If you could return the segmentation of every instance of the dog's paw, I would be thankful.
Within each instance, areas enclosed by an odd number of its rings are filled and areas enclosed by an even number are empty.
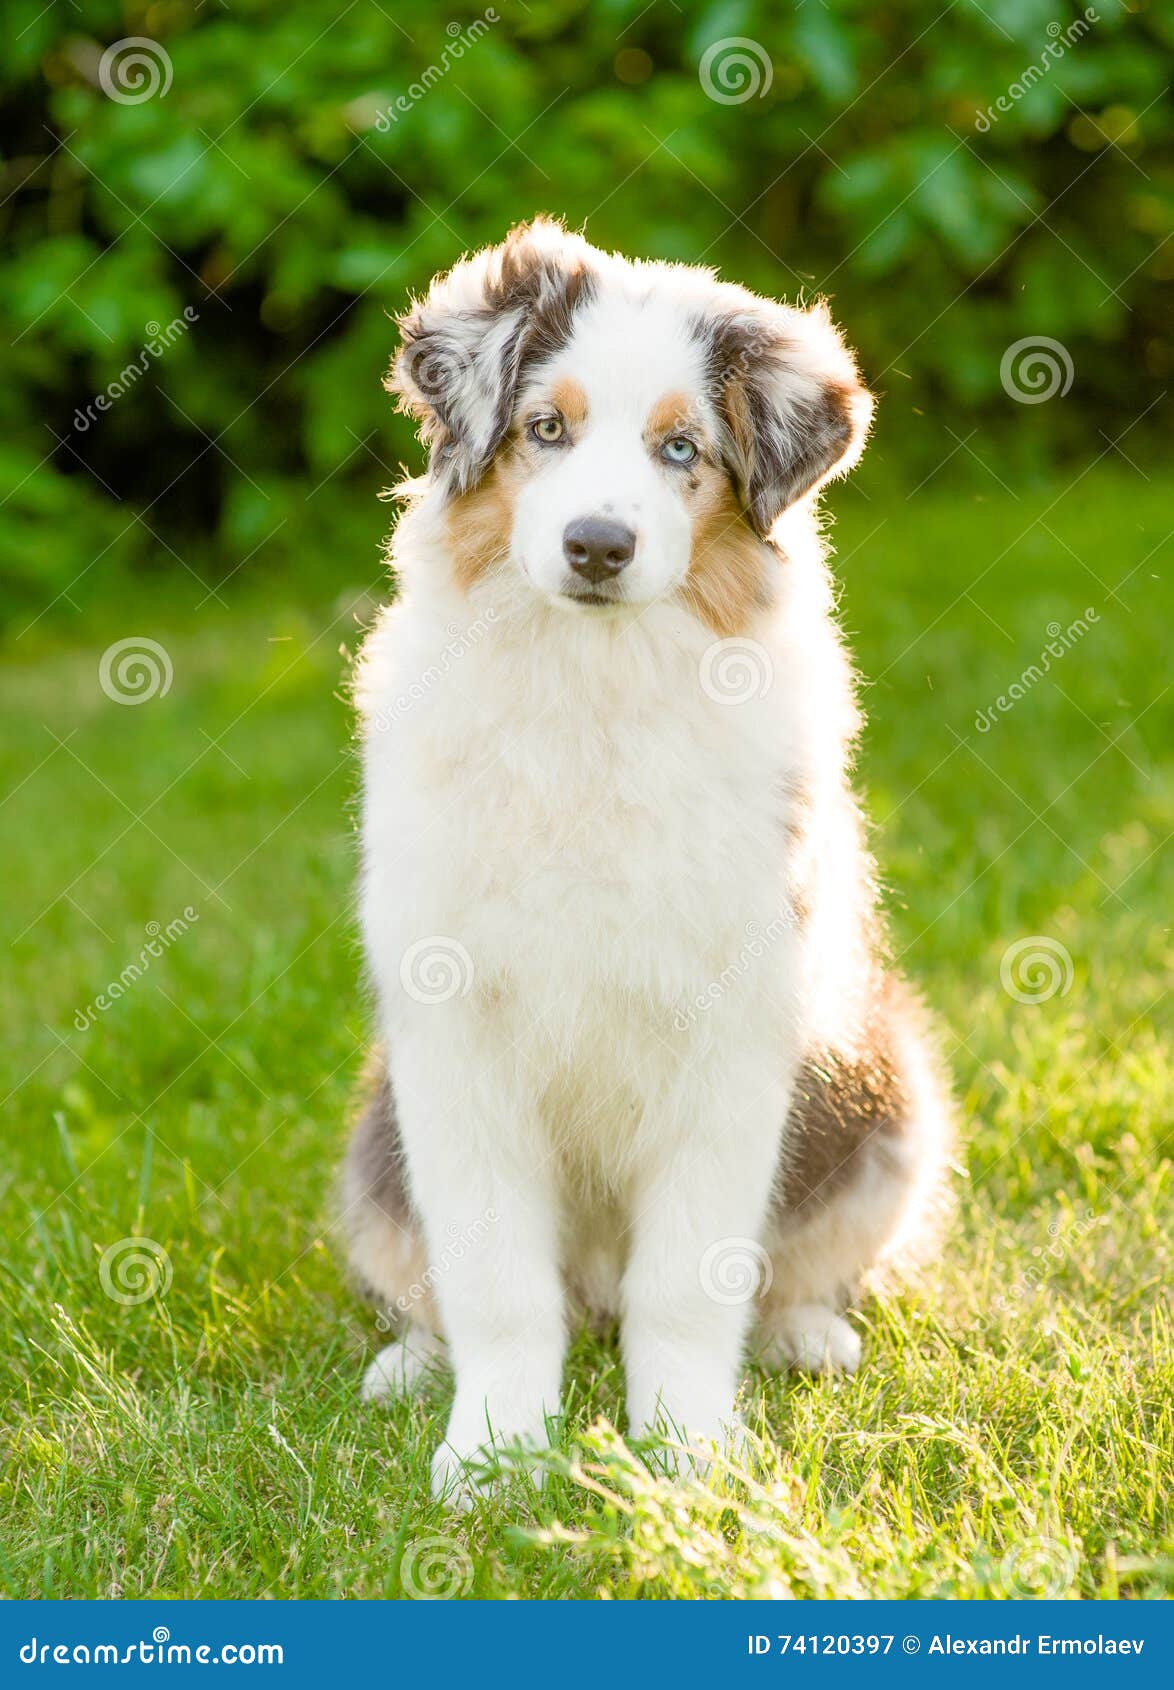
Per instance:
[[[644,1427],[645,1460],[653,1472],[682,1481],[696,1480],[704,1483],[716,1469],[720,1471],[729,1464],[739,1466],[743,1464],[747,1435],[744,1425],[736,1418],[722,1424],[718,1433],[689,1432],[658,1418],[655,1424]]]
[[[746,1432],[731,1391],[713,1390],[707,1380],[703,1388],[684,1392],[658,1392],[654,1408],[640,1412],[638,1403],[635,1424],[640,1425],[648,1447],[647,1457],[652,1467],[674,1477],[706,1479],[717,1456],[735,1460]]]
[[[433,1456],[431,1467],[431,1490],[434,1499],[456,1512],[467,1512],[477,1496],[485,1494],[486,1487],[473,1472],[470,1457],[463,1457],[448,1444],[444,1442]]]
[[[767,1360],[776,1357],[795,1369],[812,1373],[854,1373],[860,1365],[862,1354],[861,1338],[847,1321],[826,1306],[812,1304],[795,1306],[774,1317]]]
[[[475,1498],[489,1495],[523,1478],[540,1488],[543,1482],[543,1468],[538,1452],[549,1447],[550,1438],[545,1426],[540,1432],[538,1425],[528,1420],[527,1429],[508,1435],[489,1428],[484,1412],[471,1418],[456,1414],[456,1408],[432,1463],[432,1492],[435,1499],[461,1511],[467,1509]]]
[[[431,1485],[433,1498],[458,1512],[466,1512],[476,1499],[486,1497],[505,1488],[522,1476],[539,1488],[543,1485],[542,1468],[516,1449],[506,1456],[490,1444],[467,1452],[458,1451],[446,1442],[440,1446],[432,1460]]]
[[[408,1338],[391,1343],[378,1354],[366,1369],[360,1389],[361,1400],[367,1403],[384,1402],[396,1399],[418,1388],[441,1354],[442,1346],[437,1338],[428,1333],[413,1332]]]

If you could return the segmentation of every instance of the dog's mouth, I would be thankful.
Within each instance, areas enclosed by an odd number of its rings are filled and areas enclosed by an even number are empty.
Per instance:
[[[595,587],[585,587],[579,588],[565,587],[560,595],[565,601],[590,608],[602,608],[620,606],[628,602],[622,592],[617,590],[609,591]]]

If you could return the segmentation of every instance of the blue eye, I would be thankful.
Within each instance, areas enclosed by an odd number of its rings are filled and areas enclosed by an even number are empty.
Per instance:
[[[661,449],[661,455],[664,460],[675,465],[687,465],[697,457],[697,449],[693,441],[684,436],[667,439]]]

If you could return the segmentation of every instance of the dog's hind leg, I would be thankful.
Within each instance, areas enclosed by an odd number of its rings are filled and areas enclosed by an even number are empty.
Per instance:
[[[382,1061],[376,1056],[368,1077],[368,1099],[353,1132],[342,1177],[343,1222],[348,1232],[350,1263],[365,1293],[379,1305],[385,1330],[394,1328],[400,1335],[377,1355],[364,1374],[360,1395],[367,1402],[399,1396],[417,1387],[443,1355],[444,1348],[428,1283],[427,1259],[420,1228],[408,1192],[393,1093]]]
[[[898,978],[882,980],[866,1027],[850,1051],[820,1053],[802,1066],[788,1119],[781,1177],[765,1240],[771,1263],[771,1283],[761,1301],[757,1350],[767,1367],[791,1366],[808,1371],[855,1371],[861,1356],[861,1340],[844,1315],[871,1271],[886,1261],[912,1254],[932,1215],[939,1192],[949,1130],[949,1097],[939,1075],[918,1002]]]
[[[414,1326],[405,1336],[384,1347],[365,1370],[360,1389],[360,1397],[365,1403],[392,1400],[410,1393],[421,1385],[429,1371],[443,1359],[444,1347],[438,1335]]]

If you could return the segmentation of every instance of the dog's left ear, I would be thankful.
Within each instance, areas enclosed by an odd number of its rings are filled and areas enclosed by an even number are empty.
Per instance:
[[[707,320],[714,396],[722,426],[724,456],[752,527],[764,538],[783,511],[853,465],[861,453],[872,413],[873,399],[860,380],[854,360],[821,303],[806,311],[750,299],[746,304]]]

